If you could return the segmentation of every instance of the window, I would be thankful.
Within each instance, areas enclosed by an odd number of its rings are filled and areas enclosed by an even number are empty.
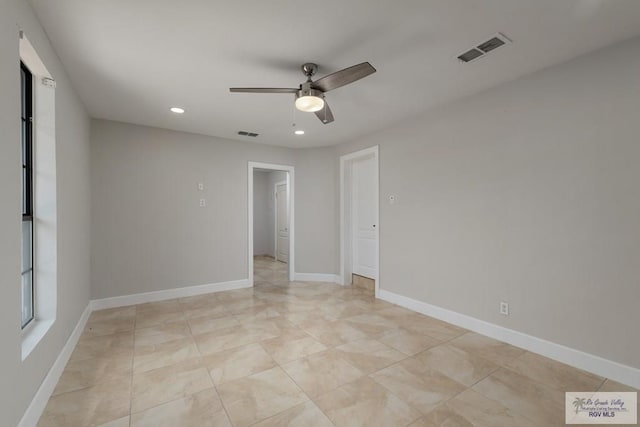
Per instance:
[[[57,244],[57,193],[55,92],[56,88],[55,80],[24,33],[21,30],[19,43],[20,61],[20,78],[22,137],[22,163],[23,167],[22,190],[22,272],[21,285],[16,282],[11,286],[21,286],[21,332],[22,361],[26,360],[55,323],[57,312],[57,283],[58,267]],[[18,77],[16,72],[16,86]]]
[[[22,278],[21,283],[22,315],[21,324],[24,329],[34,318],[34,280],[33,255],[34,251],[33,244],[34,239],[33,190],[33,148],[32,115],[33,111],[32,100],[32,74],[26,66],[21,61],[21,122],[22,130],[21,134],[22,154]]]

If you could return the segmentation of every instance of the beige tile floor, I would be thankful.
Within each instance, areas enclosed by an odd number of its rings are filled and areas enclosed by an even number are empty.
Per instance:
[[[355,274],[352,274],[352,286],[361,290],[366,291],[365,294],[371,295],[375,295],[375,279],[369,278]]]
[[[239,290],[94,312],[38,424],[42,427],[107,426],[111,427],[242,426],[556,426],[564,425],[564,391],[632,390],[628,387],[373,298],[366,291],[324,283],[287,282],[285,265],[266,258],[255,259],[255,288]]]

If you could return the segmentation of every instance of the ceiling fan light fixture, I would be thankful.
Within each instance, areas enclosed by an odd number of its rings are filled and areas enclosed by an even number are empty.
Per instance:
[[[359,64],[340,70],[314,81],[312,79],[318,68],[317,64],[311,63],[306,63],[302,65],[302,69],[303,73],[307,78],[306,82],[300,84],[298,89],[294,88],[254,87],[231,87],[229,92],[254,93],[272,93],[295,94],[295,105],[296,109],[304,112],[313,112],[320,121],[324,124],[332,123],[334,119],[332,112],[328,104],[325,100],[325,93],[341,87],[359,80],[377,71],[369,62],[364,62]]]
[[[313,95],[304,95],[306,96],[301,96],[296,99],[295,104],[296,108],[301,111],[306,112],[315,112],[319,111],[324,108],[325,102],[321,97]]]

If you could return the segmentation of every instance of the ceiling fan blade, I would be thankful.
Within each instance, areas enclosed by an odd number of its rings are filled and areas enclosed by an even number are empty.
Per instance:
[[[295,94],[300,90],[297,88],[230,88],[230,92],[251,93],[291,93]]]
[[[325,99],[324,108],[320,110],[315,112],[316,115],[320,120],[324,124],[328,124],[334,121],[334,118],[331,110],[328,104]]]
[[[376,70],[369,62],[363,62],[363,63],[356,65],[350,67],[336,72],[319,79],[312,83],[312,87],[325,92],[338,88],[356,81],[376,72]]]

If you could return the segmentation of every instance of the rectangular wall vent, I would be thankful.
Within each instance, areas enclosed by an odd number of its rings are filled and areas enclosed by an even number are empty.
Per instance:
[[[474,60],[483,56],[497,48],[511,42],[511,40],[501,33],[497,33],[492,37],[488,40],[465,52],[457,57],[461,61],[466,63]]]
[[[245,136],[254,137],[256,137],[260,134],[251,132],[243,131],[238,131],[238,135]]]

